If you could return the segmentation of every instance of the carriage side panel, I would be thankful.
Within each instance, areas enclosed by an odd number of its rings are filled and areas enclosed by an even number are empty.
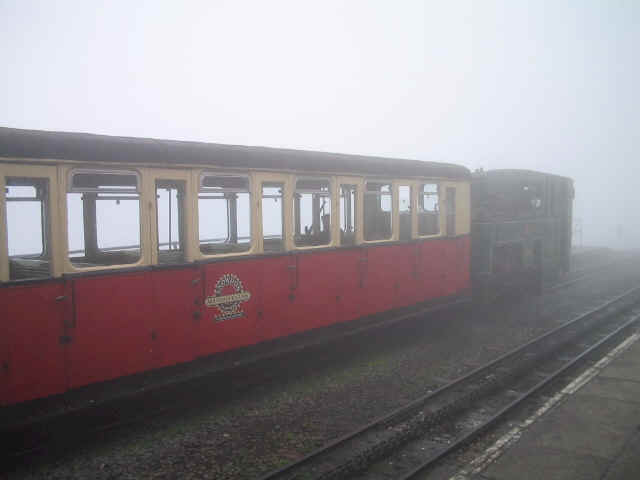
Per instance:
[[[338,258],[335,251],[322,251],[295,255],[291,275],[295,275],[294,281],[293,299],[290,306],[290,313],[295,322],[296,331],[311,329],[331,324],[337,322],[337,297],[339,290],[337,282],[339,269]]]
[[[154,312],[151,271],[121,273],[102,276],[88,276],[73,278],[76,315],[73,340],[69,345],[69,367],[70,387],[74,388],[95,382],[107,380],[143,371],[152,368],[152,363],[154,345],[152,316]]]
[[[336,313],[337,321],[342,322],[353,320],[363,315],[366,308],[366,291],[364,287],[364,278],[366,274],[365,251],[363,248],[354,248],[346,250],[336,250],[334,268],[338,290],[336,296],[337,306]]]
[[[6,405],[60,393],[66,389],[65,361],[65,346],[70,338],[65,335],[64,318],[68,300],[65,295],[64,281],[51,281],[28,285],[16,285],[0,289],[0,303],[2,307],[2,344],[4,348],[2,362],[2,399],[1,404]]]
[[[394,247],[394,267],[392,271],[394,275],[394,298],[393,307],[398,308],[405,307],[422,301],[423,292],[419,280],[420,275],[419,268],[421,246],[419,242],[410,244],[400,245]]]
[[[199,267],[192,266],[187,268],[155,270],[151,273],[154,311],[151,324],[152,328],[152,363],[155,368],[193,360],[198,354],[197,346],[200,338],[201,308],[203,300],[203,287]]]
[[[203,314],[200,322],[199,347],[200,356],[204,356],[242,346],[258,343],[261,339],[261,329],[263,324],[262,305],[262,276],[264,259],[253,259],[244,261],[230,261],[209,263],[202,265],[204,288]]]

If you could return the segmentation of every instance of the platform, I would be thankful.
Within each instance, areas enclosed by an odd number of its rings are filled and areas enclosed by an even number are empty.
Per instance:
[[[485,456],[476,460],[464,475],[459,475],[454,478],[472,478],[476,480],[527,480],[531,479],[576,480],[640,480],[640,335],[636,333],[602,360],[593,368],[584,373],[550,401],[553,405],[541,410],[499,440]]]

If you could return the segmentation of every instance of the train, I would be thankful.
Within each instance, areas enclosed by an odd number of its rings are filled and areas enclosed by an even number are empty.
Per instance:
[[[508,278],[521,277],[540,282],[549,264],[562,273],[569,270],[571,180],[533,172],[518,171],[473,174],[464,166],[445,163],[297,150],[61,132],[0,128],[0,305],[2,336],[0,347],[0,405],[7,407],[68,394],[90,386],[105,384],[278,339],[380,315],[393,316],[404,309],[426,305],[451,305],[478,297],[487,302]],[[496,213],[495,199],[517,192],[536,214],[519,218]],[[557,207],[545,195],[563,196]]]

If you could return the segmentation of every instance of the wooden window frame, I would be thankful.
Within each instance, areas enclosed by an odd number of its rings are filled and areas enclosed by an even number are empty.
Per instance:
[[[61,223],[65,228],[63,236],[63,243],[64,269],[65,273],[75,273],[122,269],[146,266],[151,264],[152,249],[151,226],[154,222],[151,218],[151,213],[155,214],[154,205],[155,188],[150,188],[148,169],[140,168],[106,168],[102,166],[61,166],[59,170],[62,178],[62,185],[59,206]],[[72,178],[75,173],[129,174],[134,173],[137,178],[137,186],[139,198],[140,246],[140,258],[134,263],[126,264],[104,265],[85,267],[78,267],[73,265],[69,257],[69,239],[67,193],[79,193],[79,191],[72,188]]]
[[[417,210],[416,182],[412,179],[402,179],[398,180],[394,180],[395,200],[394,214],[396,220],[393,225],[394,237],[397,241],[408,243],[416,239],[417,228],[417,218],[416,214]],[[408,186],[410,190],[410,234],[408,240],[400,240],[400,198],[399,191],[401,186]]]
[[[363,202],[364,198],[363,194],[364,186],[364,181],[362,177],[357,177],[339,176],[335,178],[334,200],[337,220],[334,224],[334,245],[348,247],[352,247],[364,244],[364,238],[363,221],[364,217]],[[354,215],[355,221],[355,240],[354,244],[350,244],[342,245],[340,238],[340,220],[342,213],[340,209],[340,199],[341,189],[343,185],[354,185],[356,188],[356,210]]]
[[[46,165],[29,165],[10,163],[0,163],[0,227],[0,276],[0,282],[23,281],[21,280],[10,280],[10,274],[8,249],[7,212],[6,192],[6,177],[18,177],[44,179],[48,181],[48,203],[47,220],[45,224],[47,231],[45,235],[48,241],[49,257],[49,276],[37,280],[62,276],[63,270],[60,260],[61,237],[59,215],[59,187],[57,167]]]
[[[263,251],[259,249],[259,244],[256,232],[256,227],[257,213],[258,209],[254,203],[256,196],[256,185],[255,174],[249,171],[236,171],[201,169],[193,170],[192,183],[191,202],[186,202],[191,204],[192,218],[191,227],[192,235],[190,243],[192,246],[192,258],[199,260],[254,255]],[[201,186],[204,176],[223,177],[242,177],[248,179],[248,186],[250,210],[250,247],[245,251],[214,254],[205,254],[200,250],[199,221],[199,204],[198,199],[201,192]]]
[[[373,244],[388,243],[397,241],[399,233],[398,216],[398,202],[397,181],[389,179],[388,177],[379,179],[374,177],[366,177],[363,179],[362,198],[362,203],[363,221],[362,226],[363,244]],[[364,220],[364,203],[366,196],[366,191],[367,183],[372,183],[389,184],[390,186],[392,199],[391,204],[391,233],[390,238],[374,240],[367,240],[364,236],[365,229]]]
[[[336,181],[335,177],[327,175],[296,175],[293,179],[292,189],[291,217],[292,233],[291,243],[294,250],[309,250],[327,248],[337,246],[335,239],[335,221],[336,204],[335,199]],[[326,180],[329,184],[329,197],[331,213],[329,235],[329,242],[319,245],[299,246],[295,244],[295,195],[297,192],[297,184],[299,180]],[[285,216],[287,215],[285,210]]]
[[[194,251],[195,242],[193,233],[194,231],[193,223],[196,218],[194,214],[192,198],[194,193],[193,190],[192,172],[188,170],[154,169],[149,168],[145,170],[143,177],[145,188],[153,191],[153,201],[150,207],[150,218],[151,222],[150,229],[150,246],[151,250],[150,261],[152,265],[166,265],[158,263],[158,214],[156,192],[156,185],[158,181],[179,182],[183,182],[185,186],[184,194],[185,196],[182,207],[184,214],[183,220],[182,218],[184,239],[181,239],[184,247],[184,263],[192,263],[196,258]]]
[[[441,237],[445,236],[443,232],[444,225],[443,218],[443,204],[441,195],[443,190],[443,181],[436,179],[423,179],[416,182],[416,238],[421,239],[427,239]],[[422,193],[425,184],[436,184],[438,191],[438,201],[439,205],[438,218],[438,224],[439,230],[437,234],[420,235],[419,225],[418,212],[419,198]]]
[[[293,198],[292,185],[295,177],[291,174],[280,173],[262,172],[259,171],[250,173],[253,179],[253,185],[252,189],[254,206],[253,221],[253,235],[255,242],[254,254],[260,254],[264,253],[262,214],[262,187],[263,183],[279,183],[283,184],[283,246],[283,250],[276,253],[283,253],[289,251],[295,250],[293,243]],[[270,254],[273,252],[266,252]]]

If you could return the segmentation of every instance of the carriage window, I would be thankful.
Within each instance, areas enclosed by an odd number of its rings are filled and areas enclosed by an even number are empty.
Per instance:
[[[133,172],[104,172],[81,171],[72,173],[70,190],[67,196],[69,254],[71,263],[75,266],[81,268],[100,266],[119,265],[136,263],[140,258],[140,199],[138,189],[138,175]]]
[[[456,193],[456,189],[452,187],[446,187],[446,232],[448,236],[456,236],[456,205],[455,201]]]
[[[340,192],[340,225],[341,245],[354,245],[356,241],[356,220],[356,185],[341,185]]]
[[[370,241],[390,239],[392,235],[392,187],[391,182],[366,182],[364,201],[364,236],[365,240]]]
[[[199,231],[200,249],[203,254],[208,255],[243,252],[249,251],[251,244],[251,217],[249,179],[245,176],[223,176],[202,174],[198,204],[199,218]]]
[[[183,201],[185,188],[183,182],[157,180],[156,185],[157,238],[158,246],[158,263],[162,264],[171,263],[179,263],[184,261],[184,248],[183,239],[184,235],[183,220]]]
[[[420,236],[436,235],[440,232],[439,219],[439,195],[438,184],[423,184],[419,192],[418,203],[418,228]]]
[[[296,183],[296,190],[294,196],[294,227],[295,231],[294,240],[296,246],[310,246],[325,245],[330,244],[331,203],[329,179],[298,179]]]
[[[407,185],[400,185],[398,188],[399,212],[399,239],[402,241],[406,241],[411,239],[412,222],[411,221],[411,187]]]
[[[263,247],[265,252],[276,252],[284,250],[283,216],[284,212],[283,205],[283,198],[284,184],[277,182],[264,182],[262,185],[262,217],[263,239]]]
[[[49,277],[50,273],[49,266],[49,253],[47,233],[48,229],[48,181],[44,179],[22,178],[7,178],[6,185],[6,206],[8,249],[11,280]]]

